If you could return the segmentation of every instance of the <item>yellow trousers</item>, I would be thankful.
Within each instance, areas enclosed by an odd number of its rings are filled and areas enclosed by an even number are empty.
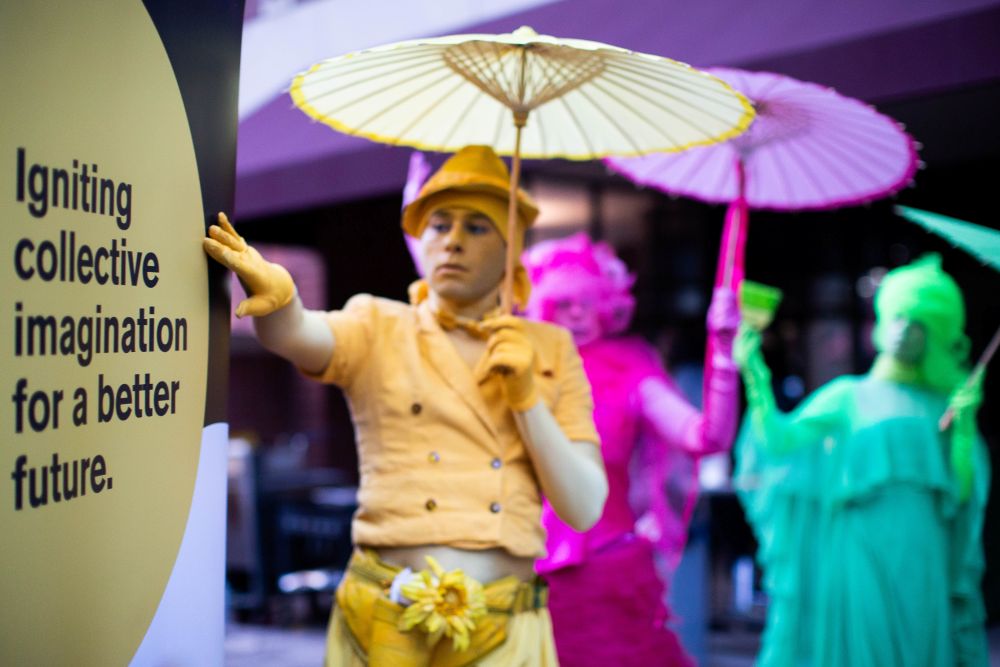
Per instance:
[[[424,633],[416,630],[402,632],[397,629],[397,621],[404,608],[388,600],[386,592],[398,569],[379,561],[373,553],[359,550],[353,555],[347,572],[337,591],[337,601],[328,626],[326,667],[558,667],[549,613],[545,606],[545,590],[539,585],[507,578],[484,585],[488,614],[477,622],[470,648],[460,653],[452,650],[450,640],[443,639],[434,647],[428,647]]]

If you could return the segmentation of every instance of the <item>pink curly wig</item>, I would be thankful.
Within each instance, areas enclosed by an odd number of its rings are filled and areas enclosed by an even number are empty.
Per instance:
[[[557,301],[562,298],[587,296],[597,306],[602,336],[607,337],[624,331],[630,323],[635,308],[635,300],[631,293],[635,278],[615,253],[614,249],[605,242],[593,242],[583,232],[561,239],[543,241],[532,246],[523,253],[522,262],[528,272],[533,288],[526,312],[529,317],[551,322]]]

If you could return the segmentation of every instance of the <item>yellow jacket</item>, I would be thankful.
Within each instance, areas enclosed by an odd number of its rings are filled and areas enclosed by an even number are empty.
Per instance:
[[[326,369],[314,378],[340,386],[348,398],[355,427],[360,467],[359,507],[352,525],[354,543],[373,547],[436,544],[468,549],[502,547],[514,555],[537,558],[544,555],[544,533],[540,523],[541,498],[537,479],[497,377],[476,378],[440,327],[426,302],[416,306],[363,294],[350,299],[343,310],[328,313],[328,321],[335,338],[334,353]],[[545,323],[527,322],[526,332],[534,346],[538,360],[535,379],[542,397],[569,440],[599,443],[592,416],[593,402],[590,387],[571,337],[568,331]]]

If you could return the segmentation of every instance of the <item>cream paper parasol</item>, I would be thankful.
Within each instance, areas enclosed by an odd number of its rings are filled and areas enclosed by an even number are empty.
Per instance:
[[[594,159],[611,155],[640,155],[652,152],[670,152],[726,140],[747,129],[755,113],[747,100],[723,81],[676,61],[591,41],[545,36],[524,27],[510,34],[469,34],[405,41],[336,57],[317,64],[294,79],[289,91],[295,104],[307,115],[342,132],[390,144],[410,146],[424,150],[451,152],[469,144],[489,144],[500,154],[512,156],[508,238],[514,238],[515,194],[520,178],[521,158]],[[509,244],[502,305],[509,311],[514,258],[513,244]]]

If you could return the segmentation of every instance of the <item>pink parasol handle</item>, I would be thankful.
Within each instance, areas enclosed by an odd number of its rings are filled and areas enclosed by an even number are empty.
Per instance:
[[[748,207],[745,195],[746,179],[743,161],[738,157],[735,162],[738,185],[737,197],[729,204],[726,213],[715,282],[715,287],[727,287],[736,291],[744,278],[745,270],[745,250],[748,222]]]
[[[716,290],[720,288],[727,288],[738,294],[745,272],[745,249],[748,221],[748,207],[745,195],[745,172],[742,159],[738,156],[735,162],[738,185],[737,197],[728,206],[725,219],[714,286]],[[708,406],[708,398],[712,395],[713,377],[716,371],[715,364],[716,353],[721,352],[731,360],[732,358],[731,341],[724,343],[715,332],[710,331],[707,338],[704,363],[703,394],[706,410]],[[719,404],[716,409],[724,412],[727,408]]]
[[[964,384],[969,384],[976,375],[982,372],[1000,346],[1000,328],[998,328],[986,349],[981,356]],[[941,417],[938,423],[939,430],[943,432],[949,428],[954,417],[954,411],[950,406]]]

